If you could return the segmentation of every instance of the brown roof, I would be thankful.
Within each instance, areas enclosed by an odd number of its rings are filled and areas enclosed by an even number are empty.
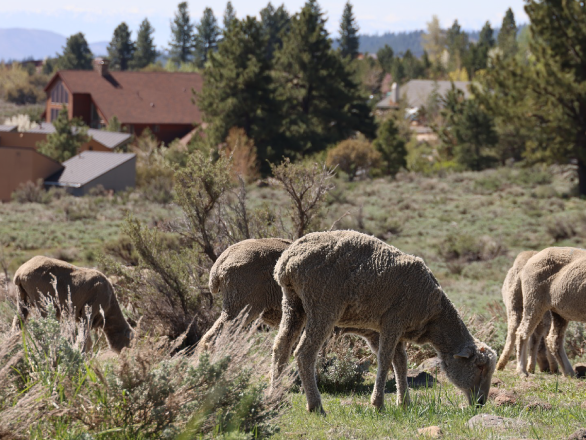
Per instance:
[[[203,82],[202,76],[197,73],[169,72],[112,72],[108,75],[102,77],[97,71],[82,71],[64,70],[56,73],[44,90],[48,91],[57,78],[61,78],[70,92],[74,94],[90,94],[95,104],[104,116],[108,119],[115,115],[122,123],[131,124],[184,124],[201,123],[202,119],[200,110],[192,103],[192,88],[199,92],[202,88]]]

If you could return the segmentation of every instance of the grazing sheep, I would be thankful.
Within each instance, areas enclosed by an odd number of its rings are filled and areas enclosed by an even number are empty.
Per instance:
[[[274,275],[283,290],[283,317],[273,348],[271,382],[277,380],[288,360],[294,343],[305,325],[305,330],[295,351],[298,367],[307,398],[309,411],[323,410],[315,376],[316,357],[325,340],[335,326],[365,328],[380,333],[378,356],[378,370],[371,401],[376,408],[382,407],[387,374],[392,362],[397,382],[397,404],[407,405],[409,401],[407,382],[407,358],[404,345],[408,341],[433,344],[442,361],[442,366],[450,380],[467,395],[470,404],[485,403],[496,361],[496,354],[491,348],[473,338],[454,307],[442,290],[437,281],[421,259],[407,254],[373,237],[353,231],[335,231],[308,234],[295,242],[283,253],[276,265]]]
[[[235,244],[226,249],[217,260],[210,271],[209,284],[210,291],[214,294],[221,294],[223,302],[221,315],[214,324],[201,339],[198,345],[198,350],[205,350],[209,344],[220,332],[225,325],[239,316],[243,310],[247,310],[246,325],[258,318],[271,327],[278,327],[281,319],[282,290],[272,275],[277,261],[283,252],[291,244],[290,240],[278,238],[267,238],[265,239],[248,239]],[[340,329],[340,333],[354,333],[366,339],[375,354],[378,349],[378,333],[363,329]]]
[[[497,364],[497,370],[503,370],[508,362],[509,358],[515,347],[515,335],[521,321],[523,309],[523,298],[521,288],[521,280],[520,275],[521,271],[529,259],[538,253],[537,251],[522,251],[516,258],[512,267],[508,272],[502,287],[502,294],[507,312],[507,316],[508,328],[505,346]],[[530,342],[530,350],[528,370],[533,373],[535,369],[535,363],[538,363],[541,371],[557,372],[557,363],[554,356],[547,350],[544,340],[551,325],[551,314],[548,310],[532,335]]]
[[[43,315],[41,297],[54,297],[57,289],[59,303],[57,310],[57,318],[61,319],[59,307],[64,307],[68,302],[70,293],[74,316],[79,320],[85,318],[85,306],[91,306],[89,328],[94,329],[103,328],[111,348],[118,353],[125,347],[129,346],[133,333],[131,328],[125,319],[120,308],[112,286],[105,275],[96,270],[77,267],[62,261],[42,256],[36,256],[25,263],[15,272],[14,283],[19,293],[19,314],[24,322],[28,316],[30,307],[38,307]],[[91,351],[92,343],[91,337],[88,330],[84,351]],[[15,323],[19,320],[16,316]]]
[[[521,272],[521,278],[523,302],[523,310],[522,319],[516,334],[517,366],[517,373],[527,376],[526,362],[529,337],[535,330],[542,318],[549,310],[552,314],[552,323],[546,341],[547,347],[555,357],[565,375],[574,376],[574,370],[566,355],[563,345],[566,330],[569,321],[586,321],[586,250],[567,247],[552,247],[543,250],[529,259]]]

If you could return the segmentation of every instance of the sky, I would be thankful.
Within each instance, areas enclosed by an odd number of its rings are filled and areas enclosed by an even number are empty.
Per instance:
[[[0,28],[23,28],[49,30],[66,36],[83,31],[88,42],[110,41],[115,26],[124,21],[130,26],[134,37],[141,21],[147,17],[155,29],[155,42],[159,48],[166,48],[170,39],[170,23],[179,2],[155,0],[50,0],[25,0],[17,1],[1,0],[0,5]],[[511,7],[518,23],[527,23],[528,19],[523,9],[524,0],[494,0],[488,1],[470,0],[353,0],[354,10],[361,33],[371,34],[425,29],[426,24],[434,14],[438,16],[443,27],[449,27],[456,18],[465,30],[479,30],[488,19],[494,27],[499,27],[506,10]],[[328,18],[328,30],[336,37],[345,1],[341,0],[321,0],[319,3]],[[194,21],[199,20],[205,7],[211,7],[220,20],[225,8],[225,1],[193,0],[188,2],[189,10]],[[248,15],[256,16],[269,0],[231,0],[239,18]],[[290,13],[298,12],[306,0],[287,0],[284,5]],[[272,5],[280,5],[279,0],[275,0]]]

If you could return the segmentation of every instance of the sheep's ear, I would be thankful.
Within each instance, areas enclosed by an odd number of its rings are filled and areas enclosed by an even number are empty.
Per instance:
[[[473,349],[470,347],[465,347],[458,353],[454,355],[454,358],[460,358],[469,359],[473,354]]]

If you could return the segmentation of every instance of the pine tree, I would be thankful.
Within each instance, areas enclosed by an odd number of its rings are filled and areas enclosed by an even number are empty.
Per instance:
[[[154,29],[146,17],[141,24],[138,32],[136,44],[136,50],[130,66],[134,69],[141,69],[155,62],[157,56],[157,52],[154,43],[154,39],[153,37]]]
[[[59,69],[68,70],[91,70],[92,68],[93,55],[83,33],[79,33],[71,36],[67,39],[66,44],[63,48],[63,54],[58,59],[57,65]]]
[[[283,36],[283,47],[275,53],[275,65],[276,97],[284,105],[281,132],[284,137],[283,144],[289,150],[284,153],[291,156],[323,150],[326,146],[347,138],[356,131],[361,131],[371,138],[374,134],[375,127],[364,97],[359,95],[359,89],[338,53],[331,50],[331,41],[328,37],[322,12],[315,0],[308,0],[299,14],[292,18],[289,32]]]
[[[38,152],[60,162],[65,161],[78,154],[79,148],[90,139],[87,134],[87,128],[80,119],[75,118],[71,120],[68,119],[68,113],[67,108],[63,106],[53,124],[55,131],[47,136],[46,140],[38,143]]]
[[[232,24],[237,20],[236,13],[235,9],[234,9],[232,4],[231,1],[228,1],[224,14],[223,19],[223,25],[224,29],[223,32],[225,35],[228,31],[231,25]]]
[[[450,63],[452,70],[458,70],[462,68],[468,49],[468,35],[461,30],[461,26],[459,25],[458,20],[455,20],[451,28],[446,32],[446,43],[450,58]]]
[[[392,69],[394,58],[394,52],[392,48],[385,43],[385,46],[377,51],[377,59],[381,67],[385,73],[390,73]]]
[[[170,43],[170,51],[172,60],[177,63],[185,63],[190,61],[192,53],[194,34],[193,36],[194,26],[190,19],[188,9],[187,2],[183,2],[178,5],[178,10],[175,14],[175,18],[171,24],[172,40]]]
[[[438,17],[434,15],[431,21],[427,23],[427,32],[423,36],[423,47],[427,53],[432,63],[438,63],[445,48],[445,31],[441,29],[441,26]]]
[[[478,42],[476,46],[477,48],[476,54],[474,62],[474,66],[475,70],[485,69],[488,64],[488,56],[489,52],[495,45],[494,32],[489,22],[487,21],[482,29],[480,33]]]
[[[400,135],[399,130],[395,122],[391,117],[382,122],[377,132],[377,137],[373,143],[373,145],[381,154],[388,175],[395,176],[400,169],[406,167],[406,160],[407,152],[405,146],[405,141]]]
[[[513,12],[510,7],[506,12],[498,36],[498,46],[501,50],[504,59],[508,59],[514,57],[517,52],[517,28]]]
[[[216,17],[215,17],[211,8],[207,7],[204,11],[202,19],[195,27],[194,48],[194,61],[198,67],[203,67],[209,58],[209,53],[215,51],[218,45],[218,40],[221,34],[220,28],[218,26]]]
[[[204,72],[206,86],[197,98],[197,102],[211,128],[209,134],[213,143],[223,142],[232,127],[238,127],[244,130],[246,136],[254,141],[262,161],[280,159],[271,156],[268,148],[275,133],[278,122],[274,120],[278,113],[275,109],[271,84],[270,63],[265,56],[266,38],[263,33],[261,25],[255,18],[248,17],[242,21],[236,20],[229,28],[217,52],[210,54],[210,58]]]
[[[358,34],[359,28],[353,13],[351,3],[347,0],[341,20],[340,31],[340,37],[339,41],[341,54],[343,58],[349,57],[350,59],[354,59],[358,56],[359,46],[359,38]]]
[[[260,11],[261,23],[263,29],[263,33],[267,40],[266,53],[266,57],[269,61],[273,59],[274,51],[282,47],[282,33],[287,31],[289,25],[290,17],[283,4],[278,9],[275,9],[270,2],[267,6]]]
[[[109,54],[111,70],[117,70],[124,71],[128,69],[133,57],[135,49],[136,51],[135,43],[131,41],[131,33],[126,23],[122,22],[114,31],[113,37],[107,49]]]

